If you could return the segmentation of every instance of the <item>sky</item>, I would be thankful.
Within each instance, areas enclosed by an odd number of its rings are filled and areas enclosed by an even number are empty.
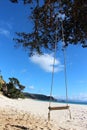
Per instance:
[[[52,67],[54,58],[53,57],[53,52],[49,53],[43,53],[45,54],[41,56],[37,54],[36,54],[31,57],[28,56],[28,52],[23,49],[22,47],[16,48],[14,47],[15,43],[13,39],[15,36],[15,32],[31,32],[32,30],[32,21],[28,18],[30,11],[28,5],[24,6],[21,1],[19,4],[14,4],[12,3],[8,0],[0,0],[0,65],[1,75],[3,75],[3,79],[7,82],[9,82],[9,77],[13,77],[17,78],[20,82],[22,84],[26,86],[25,90],[24,91],[26,92],[50,95],[51,84],[52,80]],[[87,48],[82,49],[81,45],[69,45],[66,49],[66,63],[67,79],[68,95],[69,99],[72,99],[87,100],[87,52]],[[64,62],[63,51],[59,50],[56,55],[55,63],[54,76],[52,95],[58,98],[65,98],[66,92],[65,86],[64,67]]]

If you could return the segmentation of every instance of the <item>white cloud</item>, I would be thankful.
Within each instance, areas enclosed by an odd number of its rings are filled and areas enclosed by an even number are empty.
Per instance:
[[[75,101],[84,101],[82,102],[87,101],[87,93],[81,93],[77,95],[68,96],[68,100]],[[60,99],[65,100],[66,100],[66,96],[58,96],[54,95],[55,98],[59,100],[62,100]]]
[[[11,32],[5,29],[1,28],[0,29],[0,34],[5,35],[3,36],[9,37],[10,33]]]
[[[87,101],[87,93],[80,93],[79,98],[80,100]]]
[[[81,93],[78,95],[74,95],[69,99],[76,100],[83,101],[87,101],[87,93]]]
[[[32,62],[38,65],[47,72],[52,72],[53,68],[53,64],[54,58],[52,55],[51,53],[51,55],[47,54],[42,55],[36,54],[34,55],[29,59],[32,61]],[[55,59],[55,63],[54,72],[58,72],[63,70],[63,66],[64,67],[58,59]]]
[[[33,84],[32,86],[29,86],[29,89],[33,90],[34,88]]]

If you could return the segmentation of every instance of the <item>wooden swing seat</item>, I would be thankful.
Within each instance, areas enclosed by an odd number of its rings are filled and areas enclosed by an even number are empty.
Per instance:
[[[58,107],[50,107],[47,109],[52,110],[60,110],[69,109],[69,106],[60,106]]]

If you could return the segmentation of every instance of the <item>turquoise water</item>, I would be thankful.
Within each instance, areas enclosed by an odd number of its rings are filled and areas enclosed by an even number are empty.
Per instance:
[[[79,101],[73,100],[66,102],[64,99],[63,101],[61,100],[57,101],[52,101],[50,102],[57,103],[61,103],[68,104],[66,103],[70,104],[83,105],[87,105],[87,101]],[[35,100],[38,101],[44,102],[48,102],[50,101],[44,100]]]
[[[67,102],[63,100],[64,101],[59,100],[61,101],[52,101],[50,102],[57,103],[61,103],[68,104],[66,103],[70,104],[83,105],[87,105],[87,101],[73,101],[75,100],[69,101]],[[48,102],[50,101],[42,100],[36,100],[39,101]]]
[[[83,105],[87,105],[87,101],[70,101],[66,102],[62,101],[57,101],[57,103],[67,103],[72,104]]]

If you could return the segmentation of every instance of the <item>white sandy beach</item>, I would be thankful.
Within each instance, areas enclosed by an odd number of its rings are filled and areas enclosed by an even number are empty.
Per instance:
[[[51,120],[49,124],[48,121],[48,109],[49,103],[47,102],[37,101],[30,99],[17,99],[19,100],[11,99],[7,98],[1,95],[0,96],[0,130],[87,130],[87,105],[76,105],[70,104],[70,109],[72,118],[70,120],[69,116],[69,112],[68,110],[64,110],[52,111],[51,114]],[[63,105],[65,104],[53,103],[52,102],[52,106],[58,106]]]

